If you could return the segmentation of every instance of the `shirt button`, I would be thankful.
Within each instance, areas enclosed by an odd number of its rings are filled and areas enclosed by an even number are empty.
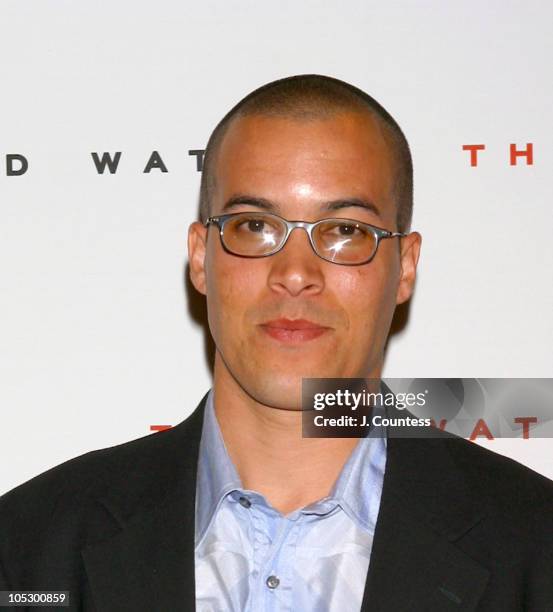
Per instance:
[[[245,497],[241,496],[238,501],[241,505],[246,508],[250,508],[251,504],[251,501]]]
[[[280,582],[279,578],[273,575],[271,575],[266,579],[266,583],[267,585],[270,589],[274,589],[278,587],[280,583]]]

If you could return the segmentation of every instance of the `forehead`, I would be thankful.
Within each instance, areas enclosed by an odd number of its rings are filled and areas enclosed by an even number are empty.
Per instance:
[[[232,121],[220,145],[214,168],[215,177],[214,209],[220,208],[224,199],[238,193],[271,199],[277,202],[291,201],[302,195],[309,195],[313,202],[348,197],[368,198],[384,211],[395,208],[391,197],[394,175],[394,164],[390,137],[379,119],[368,112],[342,112],[328,117],[308,120],[260,115],[240,117]]]

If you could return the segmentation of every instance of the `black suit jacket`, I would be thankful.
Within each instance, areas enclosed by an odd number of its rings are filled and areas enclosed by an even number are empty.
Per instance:
[[[41,474],[0,498],[0,589],[70,590],[70,610],[105,612],[193,612],[195,608],[194,549],[195,476],[205,397],[192,415],[177,426],[112,448],[87,453]],[[456,437],[439,435],[431,439],[390,438],[382,498],[363,601],[362,612],[475,611],[511,612],[525,610],[541,612],[553,610],[553,482],[516,463]]]

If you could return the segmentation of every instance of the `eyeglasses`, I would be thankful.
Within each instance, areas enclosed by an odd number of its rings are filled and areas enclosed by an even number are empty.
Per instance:
[[[218,226],[222,245],[226,251],[238,256],[255,258],[273,255],[284,247],[293,229],[302,228],[307,232],[311,246],[316,255],[325,260],[339,265],[360,265],[370,262],[375,255],[381,240],[386,238],[403,237],[408,234],[397,232],[392,232],[357,220],[338,218],[322,219],[313,223],[302,221],[289,221],[275,214],[259,212],[241,212],[209,217],[205,224],[207,228],[211,223]]]

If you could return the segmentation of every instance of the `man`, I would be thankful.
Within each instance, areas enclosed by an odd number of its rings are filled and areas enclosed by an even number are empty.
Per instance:
[[[553,483],[520,465],[447,434],[430,439],[301,437],[301,381],[305,378],[379,378],[395,305],[406,302],[412,294],[422,237],[409,229],[412,204],[412,168],[408,144],[393,118],[367,94],[340,80],[305,74],[273,82],[251,93],[228,113],[212,134],[206,151],[201,190],[201,222],[192,224],[189,234],[190,277],[196,289],[206,296],[209,325],[216,346],[213,388],[189,418],[170,430],[79,457],[33,479],[4,496],[0,503],[0,585],[2,589],[69,590],[71,610],[119,611],[358,611],[544,611],[553,608]]]

